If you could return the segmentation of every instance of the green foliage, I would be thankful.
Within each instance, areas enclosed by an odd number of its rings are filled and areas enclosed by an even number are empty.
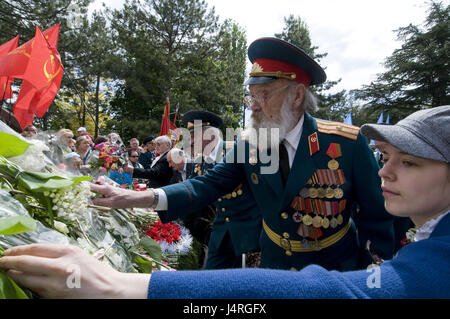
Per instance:
[[[203,245],[194,238],[193,237],[193,241],[192,248],[187,255],[181,255],[178,257],[177,266],[177,270],[196,270],[200,269],[203,262],[203,259],[205,256]]]
[[[329,90],[339,83],[340,79],[336,81],[332,81],[328,79],[324,84],[313,86],[310,89],[316,96],[318,100],[319,111],[313,115],[319,118],[337,121],[343,121],[343,114],[348,113],[348,108],[346,104],[346,94],[345,90],[335,93],[330,93]],[[284,17],[285,26],[280,34],[274,34],[277,37],[294,44],[301,48],[317,62],[320,64],[320,60],[328,54],[326,53],[317,53],[318,46],[313,46],[307,24],[299,17],[295,17],[293,14],[288,17]],[[325,66],[322,67],[326,70]]]
[[[145,237],[142,237],[138,245],[140,247],[144,249],[151,258],[158,262],[162,261],[162,253],[161,248],[157,241],[147,236],[143,236]]]
[[[12,235],[30,231],[34,231],[36,227],[36,221],[30,217],[22,216],[14,216],[10,217],[0,218],[0,235]],[[2,270],[0,270],[0,299],[29,299],[29,296]],[[0,259],[3,254],[3,249],[4,248],[0,247]]]
[[[136,136],[141,139],[149,135],[158,135],[166,99],[170,100],[172,114],[179,107],[179,121],[184,113],[192,109],[204,109],[223,114],[231,108],[233,114],[240,114],[243,96],[242,84],[245,76],[246,50],[245,33],[235,24],[228,20],[219,26],[213,10],[208,8],[204,1],[192,0],[149,1],[144,4],[129,0],[121,10],[107,10],[113,33],[113,38],[119,49],[115,53],[116,60],[121,62],[114,65],[117,82],[116,90],[109,109],[112,118],[107,127],[126,134],[125,140]],[[233,118],[225,125],[238,125],[240,121]]]
[[[1,139],[0,148],[0,155],[4,157],[11,157],[18,156],[24,153],[30,144],[15,136],[11,134],[3,133],[5,132],[0,132],[0,141]]]
[[[30,217],[22,216],[13,216],[0,219],[0,235],[12,235],[30,231],[34,231],[36,227],[36,221]]]
[[[423,28],[412,24],[396,30],[398,40],[403,41],[401,48],[395,50],[392,55],[386,58],[384,65],[387,71],[378,75],[375,81],[354,92],[355,97],[362,101],[369,109],[368,114],[371,122],[375,122],[381,112],[390,114],[391,124],[420,109],[450,104],[450,97],[449,93],[450,81],[449,70],[450,40],[450,6],[439,2],[431,2]]]
[[[29,299],[29,296],[2,270],[0,270],[0,299]]]

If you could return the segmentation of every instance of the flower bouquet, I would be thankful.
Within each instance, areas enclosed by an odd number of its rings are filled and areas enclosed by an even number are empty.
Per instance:
[[[155,269],[171,269],[162,262],[161,248],[157,242],[142,234],[141,225],[149,223],[154,218],[147,210],[121,209],[111,209],[92,205],[90,199],[94,194],[90,191],[89,182],[93,178],[86,176],[72,176],[47,163],[43,164],[39,161],[25,169],[16,163],[31,163],[31,156],[36,157],[36,151],[27,152],[31,144],[17,136],[0,132],[0,191],[0,232],[3,224],[11,224],[6,218],[28,218],[36,223],[36,229],[21,233],[0,233],[0,251],[14,246],[41,242],[77,245],[90,253],[100,260],[123,272],[150,272]],[[7,291],[16,291],[10,279],[4,274],[0,274],[0,287],[9,287]],[[0,291],[0,298],[9,296]]]
[[[91,169],[94,173],[93,176],[98,176],[104,174],[108,175],[111,179],[115,181],[124,188],[129,188],[132,183],[132,174],[123,171],[123,167],[128,161],[128,155],[127,150],[118,134],[112,133],[108,137],[108,141],[95,146],[96,158],[97,159],[90,162]]]
[[[171,267],[177,267],[179,264],[179,257],[187,254],[191,251],[193,243],[193,238],[188,229],[177,223],[162,223],[157,214],[155,219],[147,225],[143,225],[142,229],[145,233],[145,235],[157,242],[161,249],[163,263]]]

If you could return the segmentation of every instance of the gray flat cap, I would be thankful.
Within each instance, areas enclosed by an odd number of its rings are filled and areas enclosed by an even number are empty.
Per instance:
[[[387,142],[404,152],[419,157],[450,163],[450,105],[446,105],[415,112],[394,125],[370,124],[364,124],[361,128],[361,133],[369,139]]]

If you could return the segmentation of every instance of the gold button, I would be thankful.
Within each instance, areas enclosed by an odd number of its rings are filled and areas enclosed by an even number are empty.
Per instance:
[[[232,197],[235,198],[237,197],[237,194],[234,190],[232,193]]]
[[[284,231],[283,236],[284,238],[288,239],[290,237],[289,233],[285,232]]]
[[[288,214],[286,212],[282,212],[284,213],[281,213],[281,216],[283,219],[287,219],[288,218]]]
[[[226,222],[229,222],[230,220],[229,216],[228,218],[227,216],[225,219]]]
[[[222,200],[222,198],[218,198],[218,201],[221,202]]]
[[[285,252],[287,256],[292,256],[292,252],[288,250],[285,251],[287,252]]]
[[[225,212],[227,210],[224,208],[222,208],[222,212]]]

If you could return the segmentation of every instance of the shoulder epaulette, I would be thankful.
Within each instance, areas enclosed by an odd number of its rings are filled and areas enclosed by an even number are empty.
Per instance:
[[[320,133],[328,134],[332,134],[348,138],[352,140],[356,140],[359,133],[360,128],[359,127],[339,122],[335,122],[316,119],[317,126]]]

